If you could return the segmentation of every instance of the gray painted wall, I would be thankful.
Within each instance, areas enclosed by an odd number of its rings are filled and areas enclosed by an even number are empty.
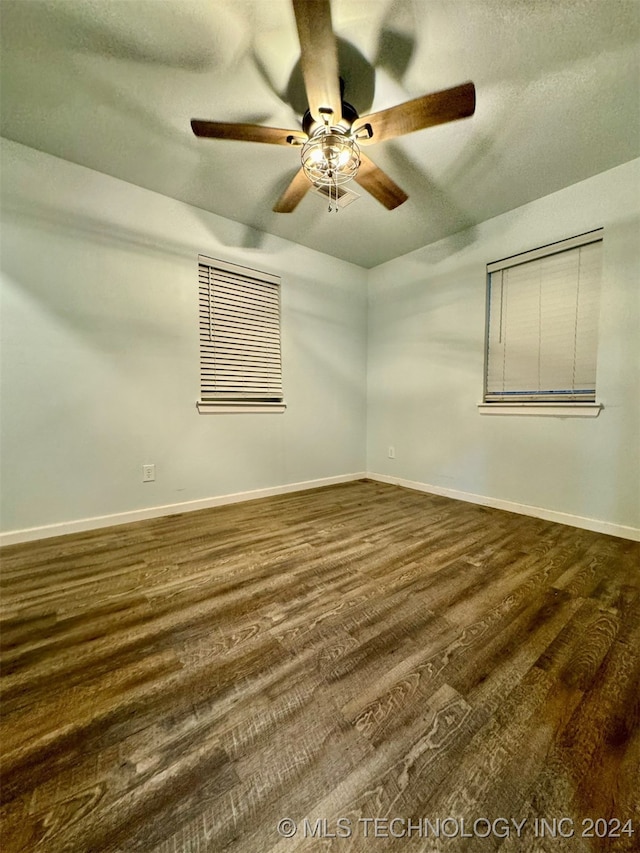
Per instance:
[[[15,530],[365,471],[366,273],[363,269],[110,177],[4,140],[2,147],[2,434],[2,530]],[[198,415],[197,256],[198,252],[282,275],[283,374],[287,409],[284,414]],[[156,463],[157,482],[142,484],[142,464]]]
[[[369,271],[93,171],[10,142],[2,142],[2,367],[1,372],[2,530],[10,531],[203,499],[365,471],[456,491],[633,527],[640,527],[640,286],[640,161],[631,162]],[[602,290],[597,392],[605,408],[597,419],[481,416],[476,409],[483,387],[486,262],[604,225],[604,282]],[[198,415],[197,264],[198,252],[282,275],[284,383],[288,409],[283,415]],[[157,482],[142,484],[141,465],[156,463]],[[396,460],[386,457],[389,444],[395,446]]]
[[[638,159],[369,271],[368,384],[368,471],[438,487],[640,528],[640,163]],[[597,395],[604,408],[597,419],[479,415],[476,407],[483,393],[486,280],[486,263],[604,225],[604,262],[597,372]],[[395,446],[396,460],[387,458],[389,445]]]

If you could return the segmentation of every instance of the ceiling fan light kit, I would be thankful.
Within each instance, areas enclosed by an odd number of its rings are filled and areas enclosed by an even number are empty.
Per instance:
[[[303,172],[315,187],[329,187],[329,211],[338,209],[338,187],[354,178],[357,174],[360,164],[360,152],[355,140],[342,129],[325,127],[318,129],[302,148],[301,157]]]
[[[319,131],[303,145],[301,157],[304,172],[312,183],[318,185],[325,185],[342,184],[354,178],[360,165],[360,152],[355,140],[343,133],[328,130],[327,132]]]
[[[475,87],[471,82],[443,91],[423,96],[379,112],[360,117],[352,106],[342,100],[342,81],[339,77],[336,42],[332,26],[329,0],[292,0],[301,50],[301,63],[309,108],[303,117],[301,130],[287,130],[256,125],[192,120],[191,124],[194,134],[199,137],[300,146],[301,166],[273,209],[279,213],[292,212],[312,186],[326,188],[329,199],[329,210],[338,209],[338,187],[353,179],[391,211],[409,197],[390,177],[359,151],[359,146],[390,139],[433,126],[473,115],[475,108]]]

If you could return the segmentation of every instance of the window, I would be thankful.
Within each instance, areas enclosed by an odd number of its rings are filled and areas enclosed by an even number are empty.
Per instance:
[[[280,279],[276,276],[201,256],[199,262],[200,397],[198,405],[199,412],[237,412],[284,411],[281,368],[280,323]]]
[[[600,407],[596,405],[596,375],[597,335],[602,258],[602,229],[595,231],[488,265],[488,329],[484,405],[480,406],[482,413],[557,414],[597,414]]]

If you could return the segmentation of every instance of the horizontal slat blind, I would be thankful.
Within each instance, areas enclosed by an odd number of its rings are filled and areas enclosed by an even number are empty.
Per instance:
[[[512,257],[508,266],[497,270],[494,263],[489,275],[489,333],[485,401],[490,402],[519,401],[528,402],[570,401],[595,402],[598,311],[602,261],[602,237],[598,240],[563,250],[553,249],[553,253],[520,263]]]
[[[201,399],[205,401],[270,402],[281,402],[283,398],[280,339],[280,279],[275,276],[199,256],[199,306]]]

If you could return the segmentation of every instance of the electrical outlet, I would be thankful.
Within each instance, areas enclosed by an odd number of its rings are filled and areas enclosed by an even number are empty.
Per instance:
[[[143,482],[151,482],[155,481],[155,464],[147,464],[142,466],[143,474]]]
[[[388,449],[388,457],[391,459],[395,459],[395,447],[393,446],[389,446]]]

